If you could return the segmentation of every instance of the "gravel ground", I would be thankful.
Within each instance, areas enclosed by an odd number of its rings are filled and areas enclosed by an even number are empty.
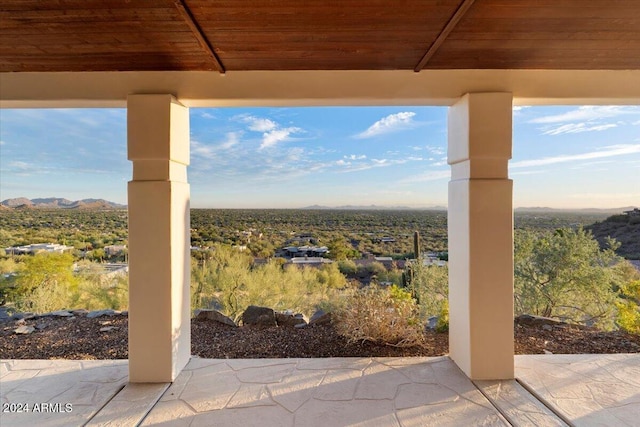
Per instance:
[[[192,354],[205,358],[290,358],[335,357],[434,356],[448,353],[448,334],[426,333],[426,344],[424,348],[398,348],[366,342],[351,343],[336,333],[332,325],[315,325],[300,329],[289,327],[260,328],[247,326],[236,328],[208,320],[192,320]],[[0,359],[127,359],[127,317],[123,315],[107,316],[91,319],[80,315],[73,318],[44,317],[15,322],[0,323]],[[640,353],[640,336],[627,334],[619,331],[609,332],[567,326],[515,325],[515,354],[568,353]],[[23,335],[15,334],[14,330],[21,324],[36,328],[34,332]],[[107,331],[101,332],[100,328],[111,328]]]

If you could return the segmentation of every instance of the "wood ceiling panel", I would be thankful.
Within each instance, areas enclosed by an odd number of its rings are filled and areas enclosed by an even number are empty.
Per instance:
[[[477,0],[429,62],[424,68],[520,68],[543,69],[547,68],[564,69],[619,69],[640,68],[640,2],[624,0],[611,1],[595,0],[543,0],[539,1],[517,0]]]
[[[86,54],[75,57],[72,64],[65,66],[65,71],[92,71],[119,70],[123,71],[132,70],[142,71],[165,70],[215,70],[215,66],[202,55],[188,55],[184,54],[177,58],[170,55],[161,55],[157,53],[149,54],[119,54]],[[6,55],[2,57],[3,65],[8,64],[15,71],[56,71],[60,66],[60,55],[39,55],[35,57]],[[135,65],[135,68],[125,66],[127,62]]]
[[[75,10],[82,9],[87,10],[110,9],[133,9],[156,8],[160,6],[171,7],[174,1],[170,0],[2,0],[0,6],[0,10],[13,11],[40,11],[53,10],[57,11],[66,10]]]
[[[172,0],[82,0],[52,0],[30,1],[4,0],[0,7],[0,71],[47,70],[51,71],[144,70],[179,70],[196,69],[211,70],[216,68],[199,45],[193,33],[179,13]]]
[[[183,0],[196,24],[188,24],[189,16],[180,12],[175,0],[3,0],[0,4],[0,71],[210,70],[217,69],[211,54],[205,49],[208,42],[228,70],[355,69],[414,69],[461,4],[462,0],[320,0],[309,2],[297,0]],[[640,68],[640,0],[476,0],[423,68],[502,68],[611,69]]]

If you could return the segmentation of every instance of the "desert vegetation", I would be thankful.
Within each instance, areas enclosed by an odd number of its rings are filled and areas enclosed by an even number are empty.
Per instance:
[[[437,252],[447,255],[445,212],[403,211],[241,211],[195,210],[192,214],[192,244],[200,249],[192,252],[191,279],[191,308],[215,308],[236,320],[248,305],[268,306],[276,310],[291,310],[309,316],[318,308],[333,312],[337,327],[352,340],[368,340],[399,346],[420,344],[419,336],[429,318],[437,317],[437,329],[444,332],[448,326],[448,267],[427,266],[419,262],[408,262],[401,268],[376,262],[361,263],[362,257],[385,256],[404,261],[412,259],[416,252]],[[582,225],[594,218],[579,215],[554,218],[525,215],[516,218],[515,249],[515,314],[534,314],[607,329],[619,328],[640,334],[640,273],[619,255],[619,243],[611,239],[599,242]],[[128,307],[127,275],[105,273],[100,262],[108,258],[102,249],[108,244],[126,244],[126,211],[63,211],[13,210],[0,213],[0,247],[49,241],[74,246],[73,252],[61,254],[12,255],[0,251],[0,289],[8,307],[14,310],[40,312],[78,308],[94,309],[109,308],[124,310]],[[318,244],[327,246],[334,261],[317,268],[292,266],[274,255],[279,248],[302,236]],[[420,245],[414,248],[414,231],[420,231]],[[361,277],[370,279],[364,287]]]

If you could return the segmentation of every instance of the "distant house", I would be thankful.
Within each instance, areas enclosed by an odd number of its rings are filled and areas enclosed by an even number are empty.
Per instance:
[[[127,248],[126,245],[108,245],[104,247],[104,249],[105,255],[108,257],[120,255],[124,254]]]
[[[640,209],[636,208],[635,208],[632,210],[625,211],[623,212],[629,216],[640,216]]]
[[[32,244],[28,245],[5,248],[5,252],[8,254],[18,255],[27,254],[34,254],[43,252],[60,253],[67,251],[73,250],[75,248],[69,246],[52,243],[40,243],[36,244]]]
[[[320,267],[323,265],[333,263],[333,261],[325,258],[319,257],[294,257],[287,261],[284,265],[286,267],[294,266],[301,267]]]
[[[289,258],[320,257],[324,257],[329,253],[329,249],[325,246],[288,246],[281,249],[280,253],[282,257]]]

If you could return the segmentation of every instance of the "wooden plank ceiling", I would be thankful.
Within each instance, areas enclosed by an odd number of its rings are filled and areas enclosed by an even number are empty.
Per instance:
[[[310,2],[295,0],[3,0],[0,4],[0,72],[40,71],[218,70],[222,72],[240,70],[364,70],[481,69],[640,69],[640,0],[317,0]]]

